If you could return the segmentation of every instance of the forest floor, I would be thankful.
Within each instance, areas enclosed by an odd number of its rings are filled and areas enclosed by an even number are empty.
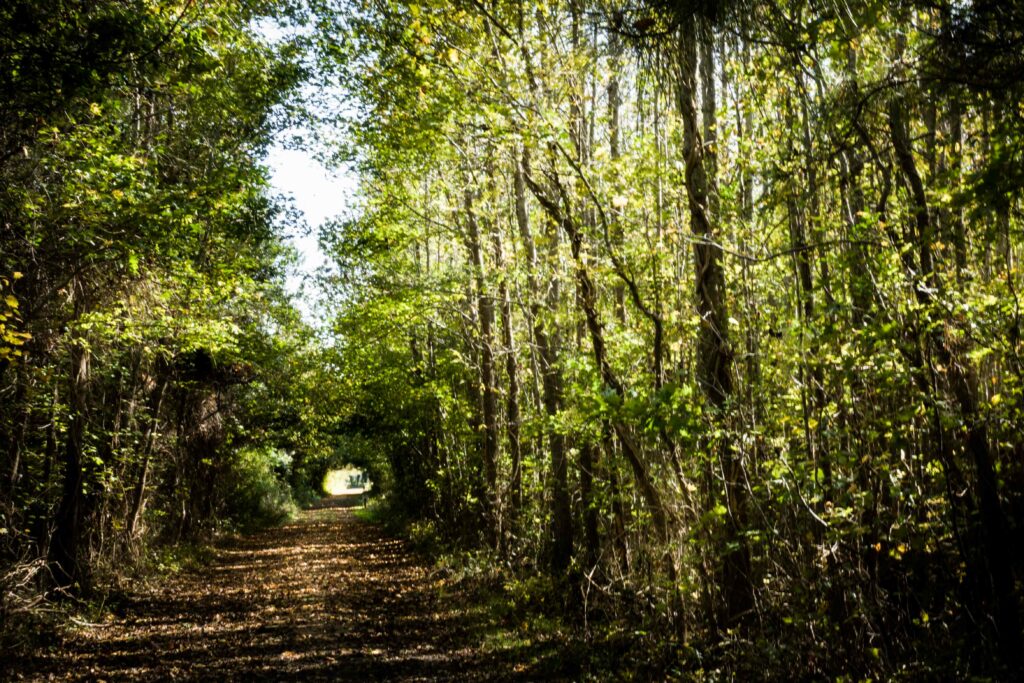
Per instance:
[[[499,623],[489,611],[417,557],[405,543],[388,535],[381,526],[360,520],[354,512],[352,498],[339,496],[303,513],[291,524],[219,543],[209,564],[173,575],[123,597],[98,622],[74,627],[60,640],[13,664],[0,678],[16,680],[102,680],[433,681],[574,680],[558,643],[549,639],[520,638]]]

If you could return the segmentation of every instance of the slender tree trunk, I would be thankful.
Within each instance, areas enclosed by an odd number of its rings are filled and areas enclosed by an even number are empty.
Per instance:
[[[55,519],[55,526],[50,548],[50,560],[53,565],[53,576],[58,587],[69,588],[84,580],[83,569],[80,564],[80,545],[82,532],[83,490],[84,481],[83,458],[89,402],[90,362],[90,353],[85,343],[72,343],[70,354],[70,372],[68,388],[68,426],[64,454],[64,471],[62,493]]]
[[[525,151],[522,163],[516,162],[514,170],[514,183],[517,225],[526,250],[531,313],[534,334],[541,363],[542,402],[548,421],[548,442],[551,453],[552,495],[552,544],[551,569],[556,576],[563,575],[570,565],[573,545],[573,528],[568,483],[568,466],[564,438],[553,422],[562,406],[562,379],[558,361],[559,345],[557,330],[549,332],[544,319],[538,275],[539,261],[527,213],[524,167],[526,162]],[[548,310],[557,311],[559,292],[555,282],[550,282],[547,291]],[[552,250],[556,243],[552,239]]]
[[[678,102],[683,125],[683,149],[688,206],[692,231],[696,238],[694,245],[696,309],[701,320],[697,352],[697,382],[715,418],[724,422],[726,405],[733,392],[731,369],[732,353],[729,345],[725,296],[725,277],[721,251],[710,212],[712,208],[705,150],[698,124],[697,59],[698,37],[696,22],[683,22],[680,29],[678,62],[680,71],[678,82]],[[726,436],[718,442],[723,469],[728,514],[724,555],[722,559],[722,588],[725,597],[724,614],[726,622],[733,622],[749,611],[754,603],[750,576],[750,553],[744,532],[747,513],[747,495],[740,455]]]
[[[18,482],[20,478],[21,458],[24,442],[30,416],[30,411],[28,402],[29,368],[27,355],[23,355],[19,360],[15,376],[16,388],[11,404],[15,407],[11,430],[7,437],[6,451],[9,465],[6,492],[6,497],[13,505]]]
[[[520,411],[519,398],[520,394],[519,373],[516,350],[513,344],[512,309],[507,276],[505,274],[507,268],[498,231],[494,231],[493,240],[495,263],[499,272],[503,274],[500,279],[498,293],[502,331],[502,343],[505,356],[505,369],[508,382],[508,389],[506,397],[507,431],[509,454],[511,462],[510,503],[510,521],[514,523],[522,504],[522,452],[520,436]]]
[[[848,271],[848,286],[851,304],[851,320],[856,328],[861,327],[872,306],[873,296],[867,254],[864,244],[865,238],[863,226],[867,224],[865,219],[866,203],[861,181],[864,165],[862,154],[857,149],[848,149],[840,158],[842,169],[840,184],[840,190],[843,196],[843,209],[847,236],[850,243],[848,249],[852,266]],[[857,62],[856,51],[850,47],[847,56],[847,74],[855,93],[857,86]]]
[[[464,196],[467,230],[467,243],[474,275],[478,310],[481,353],[480,359],[483,427],[484,431],[481,453],[485,482],[485,515],[487,519],[487,533],[494,545],[500,537],[499,504],[497,497],[497,459],[498,437],[497,414],[497,392],[494,379],[494,341],[493,336],[494,314],[494,302],[487,289],[479,226],[473,204],[473,192],[467,189]]]
[[[609,66],[610,74],[607,89],[607,95],[609,138],[609,152],[612,163],[618,162],[621,157],[620,113],[621,101],[619,74],[622,50],[620,38],[613,32],[608,36],[609,46]],[[616,317],[624,326],[626,317],[625,304],[625,283],[618,282],[613,289]],[[621,221],[613,219],[611,227],[611,239],[613,248],[621,249],[624,241],[624,233],[622,228]]]
[[[963,151],[962,108],[959,98],[954,97],[947,115],[948,133],[952,147],[950,164],[953,181],[956,189],[960,189],[963,163]],[[954,248],[956,275],[957,281],[962,281],[967,267],[967,246],[964,211],[960,205],[950,209],[950,215],[947,222],[949,230],[949,239]]]
[[[832,501],[832,462],[823,450],[822,436],[824,429],[822,412],[826,401],[823,372],[819,361],[820,345],[817,339],[814,272],[811,246],[808,235],[816,239],[820,208],[818,178],[809,118],[810,114],[805,98],[801,97],[799,114],[801,119],[805,192],[794,186],[790,188],[788,206],[791,240],[796,268],[801,318],[801,344],[810,343],[804,354],[802,391],[805,403],[804,422],[808,456],[815,472],[821,471],[821,481],[816,482],[822,493],[822,507]],[[798,75],[799,91],[804,92],[802,76]],[[806,340],[809,331],[811,339]]]
[[[131,510],[125,532],[125,538],[130,545],[136,536],[145,506],[145,495],[149,474],[152,455],[154,449],[163,400],[169,381],[169,377],[162,377],[150,398],[149,419],[143,438],[143,459],[132,495],[131,504]]]
[[[607,476],[613,514],[611,541],[623,571],[629,572],[629,554],[625,536],[625,513],[614,460],[616,444],[611,432],[611,426],[605,422],[602,426],[601,443],[607,458]],[[621,98],[619,74],[621,68],[622,46],[619,36],[613,32],[608,35],[609,47],[609,69],[610,73],[607,91],[609,138],[609,154],[613,164],[621,158]],[[613,296],[615,304],[615,316],[619,324],[625,328],[627,317],[625,299],[626,284],[621,278],[613,287]],[[596,524],[598,520],[598,511],[595,505],[590,505],[585,512],[585,534],[595,536],[593,541],[587,540],[587,545],[599,556],[599,539],[596,533]],[[610,228],[611,250],[621,250],[625,237],[621,221],[615,216]],[[595,472],[601,469],[594,453],[592,466]],[[590,455],[584,454],[589,462]],[[596,561],[587,563],[595,566]]]

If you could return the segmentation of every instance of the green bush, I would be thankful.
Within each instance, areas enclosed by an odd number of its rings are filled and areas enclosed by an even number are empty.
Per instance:
[[[234,466],[233,486],[229,490],[226,505],[227,517],[236,528],[243,531],[251,531],[280,524],[294,517],[298,510],[291,488],[286,481],[291,464],[291,456],[271,447],[244,449],[237,454]]]

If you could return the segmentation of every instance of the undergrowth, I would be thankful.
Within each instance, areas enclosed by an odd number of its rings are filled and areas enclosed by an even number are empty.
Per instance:
[[[44,557],[28,557],[0,563],[0,660],[59,640],[60,634],[81,626],[106,621],[142,585],[184,571],[192,571],[209,564],[214,555],[212,528],[203,535],[172,543],[159,543],[160,534],[139,539],[130,547],[123,547],[116,557],[92,559],[88,585],[76,587],[73,593],[53,589],[54,581]],[[219,525],[220,534],[249,533],[281,524],[294,518],[299,510],[285,477],[289,463],[279,450],[267,448],[244,450],[238,454],[227,496],[223,523]],[[14,532],[3,526],[3,536],[10,537]]]
[[[226,519],[235,530],[247,533],[278,525],[294,518],[299,511],[291,487],[285,479],[291,465],[291,458],[285,452],[269,447],[245,449],[237,453],[234,465],[233,481],[227,497]]]
[[[409,519],[386,497],[378,497],[353,512],[359,520],[380,525],[405,539],[413,550],[432,566],[443,604],[451,605],[474,624],[481,652],[508,661],[537,678],[580,681],[715,680],[715,672],[703,669],[695,648],[682,648],[665,635],[655,614],[637,620],[637,605],[610,605],[611,597],[588,604],[579,587],[537,571],[535,566],[518,565],[503,559],[492,549],[467,549],[441,535],[434,521]]]

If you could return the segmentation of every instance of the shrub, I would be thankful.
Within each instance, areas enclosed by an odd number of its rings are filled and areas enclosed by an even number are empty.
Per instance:
[[[260,447],[239,450],[234,464],[233,481],[226,503],[227,517],[235,527],[243,531],[250,531],[277,525],[293,517],[297,511],[291,488],[286,481],[291,464],[291,457],[285,452],[269,447]]]

